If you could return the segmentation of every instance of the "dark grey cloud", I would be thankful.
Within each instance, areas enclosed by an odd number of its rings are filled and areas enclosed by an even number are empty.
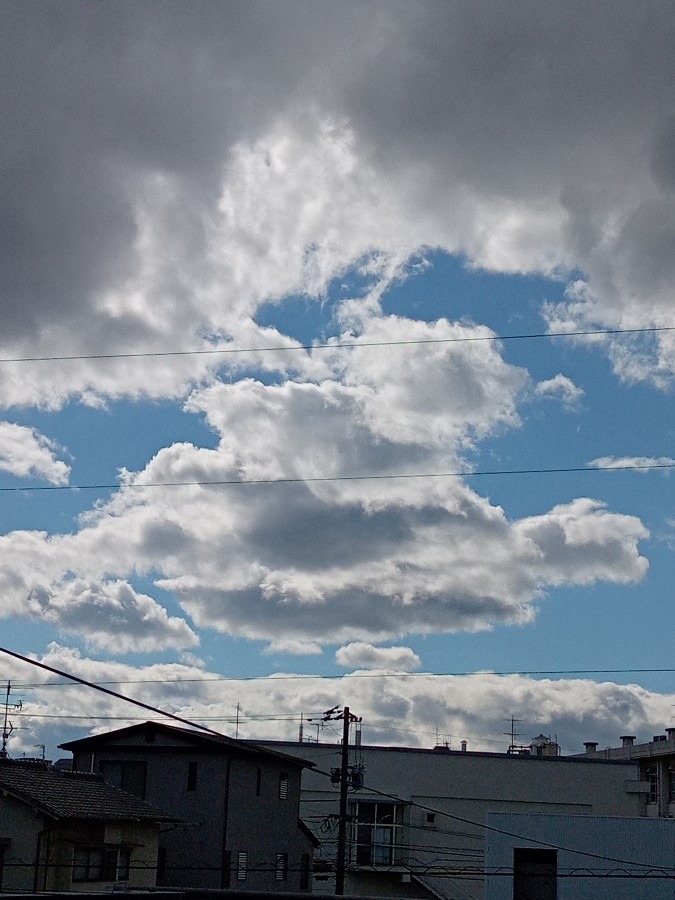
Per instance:
[[[156,171],[176,177],[190,201],[211,209],[217,197],[223,163],[234,141],[253,138],[277,114],[301,80],[307,78],[329,50],[330,31],[334,29],[337,42],[349,29],[350,11],[332,21],[331,29],[316,27],[323,13],[312,4],[299,3],[290,17],[279,4],[254,2],[133,2],[45,4],[9,0],[3,6],[0,68],[3,96],[3,127],[0,151],[2,174],[0,200],[0,273],[3,285],[0,304],[5,339],[34,333],[89,306],[94,292],[124,281],[138,266],[133,200],[145,174]],[[182,238],[200,248],[202,220],[190,215],[187,203]]]

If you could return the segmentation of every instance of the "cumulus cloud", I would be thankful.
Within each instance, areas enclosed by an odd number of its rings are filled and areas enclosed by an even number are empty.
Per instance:
[[[616,457],[609,456],[596,458],[588,463],[589,467],[600,468],[634,468],[643,472],[648,472],[650,469],[667,468],[675,467],[675,459],[668,457],[644,457],[638,456]]]
[[[344,668],[359,669],[382,669],[401,672],[410,671],[420,668],[421,661],[418,655],[410,648],[398,646],[384,647],[377,647],[371,644],[362,642],[353,642],[338,649],[335,654],[336,662]]]
[[[67,577],[84,582],[152,575],[159,587],[172,591],[196,625],[250,638],[318,644],[339,641],[386,641],[404,634],[484,630],[498,624],[519,624],[533,620],[537,600],[550,586],[590,584],[600,579],[622,584],[643,578],[648,566],[637,546],[649,533],[637,518],[610,511],[593,500],[580,498],[537,515],[510,522],[502,509],[477,495],[461,478],[442,476],[462,464],[473,437],[514,420],[513,403],[523,375],[495,355],[490,343],[476,342],[487,360],[463,367],[464,348],[444,343],[437,367],[448,375],[430,384],[423,366],[410,359],[381,410],[377,397],[390,389],[386,367],[342,360],[342,367],[367,367],[366,384],[349,385],[335,379],[314,383],[265,384],[248,379],[229,385],[215,385],[192,395],[191,408],[203,410],[222,438],[215,450],[180,444],[161,450],[139,473],[125,473],[121,490],[82,518],[79,532],[55,537],[19,531],[0,538],[3,562],[0,571],[6,614],[22,612],[25,598],[38,586],[50,592]],[[91,629],[105,611],[114,620],[117,610],[86,591],[81,602],[93,605]],[[162,622],[159,631],[169,643],[188,638],[187,626]],[[429,429],[413,427],[425,404],[445,422]],[[140,622],[147,619],[147,598],[128,597]],[[140,490],[142,483],[196,482],[182,487]],[[266,481],[282,479],[280,484],[227,484],[241,480]],[[82,633],[87,633],[89,618],[77,618]],[[424,477],[387,477],[407,473]]]
[[[583,389],[574,384],[574,382],[566,376],[559,374],[550,379],[544,380],[536,384],[534,391],[536,395],[545,398],[554,399],[563,403],[567,408],[571,409],[576,407],[584,395]]]
[[[31,616],[51,623],[63,634],[79,633],[93,647],[117,654],[133,652],[155,652],[169,648],[186,648],[198,645],[199,640],[183,618],[169,616],[164,608],[149,596],[138,592],[128,583],[120,580],[96,583],[87,583],[76,579],[56,584],[49,590],[33,586],[26,602],[26,609]]]
[[[70,466],[57,458],[56,453],[61,449],[52,441],[32,428],[5,421],[0,423],[0,469],[19,477],[34,477],[43,479],[57,485],[68,484]]]
[[[128,5],[114,12],[77,1],[56,13],[10,0],[3,33],[2,74],[8,93],[3,149],[3,350],[7,356],[203,348],[206,341],[236,339],[260,303],[303,290],[315,297],[347,266],[367,262],[385,280],[414,249],[427,245],[466,255],[477,266],[507,272],[576,272],[577,287],[562,306],[548,309],[550,323],[627,327],[669,325],[674,272],[671,251],[675,216],[671,48],[674,28],[669,4],[658,2],[638,11],[630,0],[586,4],[579,0],[542,11],[529,0],[512,3],[506,23],[496,0],[481,0],[480,8],[394,2],[297,4],[293,15],[266,2],[163,4],[161,17],[151,8]],[[4,401],[60,405],[73,396],[92,403],[109,396],[177,396],[214,371],[212,359],[194,360],[60,363],[50,367],[50,391],[40,377],[10,364],[1,390]],[[675,340],[669,331],[627,340],[617,336],[604,344],[620,376],[666,385],[673,375]]]

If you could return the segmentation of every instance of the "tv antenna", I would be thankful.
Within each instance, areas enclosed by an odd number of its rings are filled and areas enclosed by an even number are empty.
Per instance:
[[[8,740],[14,729],[9,717],[10,710],[20,711],[22,707],[22,703],[20,700],[15,703],[10,703],[11,681],[8,679],[7,684],[5,700],[2,705],[3,709],[3,717],[2,740],[0,748],[0,758],[8,758],[7,746]]]

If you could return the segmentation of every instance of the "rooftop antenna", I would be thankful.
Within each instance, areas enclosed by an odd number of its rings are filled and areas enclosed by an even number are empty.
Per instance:
[[[519,745],[517,745],[515,741],[520,735],[515,729],[515,724],[524,720],[514,718],[512,714],[510,721],[510,732],[503,733],[510,737],[510,743],[508,751],[509,755],[515,752],[522,752],[524,748]]]
[[[14,729],[12,724],[9,720],[9,713],[10,709],[21,710],[23,704],[20,700],[15,703],[10,703],[11,681],[8,679],[7,684],[5,701],[2,705],[4,710],[3,717],[2,740],[0,748],[0,758],[8,758],[7,746],[8,740]]]

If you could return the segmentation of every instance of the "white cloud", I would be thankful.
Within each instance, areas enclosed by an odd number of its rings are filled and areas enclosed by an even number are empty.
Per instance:
[[[2,355],[21,356],[203,348],[204,337],[240,339],[259,303],[301,292],[320,297],[329,280],[357,262],[385,279],[420,245],[466,254],[476,266],[507,272],[585,273],[562,307],[549,313],[575,327],[669,326],[675,273],[671,251],[675,216],[670,9],[663,5],[637,11],[631,0],[615,0],[611,13],[578,0],[533,16],[531,0],[512,2],[506,28],[495,0],[480,0],[480,11],[428,3],[411,6],[386,0],[367,5],[321,4],[294,14],[268,9],[262,18],[250,4],[200,5],[200,17],[176,5],[148,24],[148,12],[131,5],[114,19],[120,42],[108,41],[111,22],[105,9],[83,18],[76,5],[59,20],[57,43],[49,14],[17,12],[4,32],[4,63],[10,91],[5,142],[4,230],[13,243],[0,262],[7,290],[3,313]],[[86,361],[51,363],[47,385],[37,368],[5,363],[0,395],[3,402],[60,406],[71,396],[93,403],[112,396],[179,396],[214,371],[212,357],[184,359]],[[674,374],[675,340],[671,331],[639,339],[614,338],[604,343],[620,376],[667,385]]]
[[[486,673],[457,676],[355,672],[334,680],[280,673],[266,678],[231,682],[203,669],[174,663],[140,667],[86,658],[76,651],[52,643],[40,661],[88,680],[105,682],[150,704],[233,735],[237,716],[240,737],[297,739],[301,709],[306,718],[321,718],[323,711],[341,703],[363,718],[363,743],[432,747],[439,735],[457,749],[461,740],[467,740],[470,750],[506,751],[509,740],[504,734],[504,718],[512,715],[520,720],[519,729],[525,741],[541,732],[557,736],[564,753],[583,752],[583,741],[596,740],[602,746],[618,746],[620,734],[631,733],[646,741],[672,723],[673,695],[649,690],[633,684],[600,683],[581,678],[555,680]],[[10,741],[10,752],[17,757],[22,750],[31,756],[35,743],[57,744],[90,733],[96,717],[120,716],[119,721],[107,718],[93,726],[99,732],[154,716],[127,703],[92,690],[49,686],[58,677],[4,656],[0,655],[0,679],[39,685],[30,694],[30,716],[13,718],[20,727]],[[326,726],[318,732],[322,741],[336,741],[339,735]],[[56,725],[54,715],[65,717]],[[65,718],[80,715],[81,721]]]
[[[0,469],[19,477],[37,477],[58,485],[67,485],[70,473],[70,466],[56,458],[56,452],[61,449],[52,441],[32,428],[5,421],[0,423]]]
[[[300,656],[317,655],[321,655],[323,651],[321,644],[316,642],[287,639],[272,640],[262,652],[268,655],[280,654]]]
[[[571,379],[559,373],[552,378],[537,383],[534,389],[534,393],[538,396],[558,400],[564,404],[567,408],[571,409],[576,407],[584,395],[583,389],[574,384]]]
[[[198,646],[199,640],[183,618],[169,616],[164,608],[149,596],[138,592],[128,583],[120,580],[95,583],[71,580],[57,584],[48,590],[33,586],[26,602],[26,610],[34,618],[49,622],[62,634],[81,634],[90,646],[117,654],[133,652],[156,652],[170,648],[184,648]]]
[[[421,668],[421,659],[411,648],[398,646],[386,647],[377,647],[371,644],[362,642],[353,642],[337,649],[335,656],[336,662],[344,668],[359,669],[378,669],[396,672],[406,672]]]
[[[222,439],[213,451],[181,443],[160,451],[140,473],[126,473],[122,489],[83,518],[78,533],[52,538],[36,533],[13,533],[0,538],[0,578],[6,614],[25,612],[25,598],[38,590],[57,595],[66,577],[86,584],[150,573],[160,588],[172,591],[197,626],[249,638],[317,644],[351,641],[383,641],[407,634],[483,630],[500,624],[529,622],[535,617],[537,600],[550,586],[636,581],[644,577],[648,565],[637,546],[649,533],[637,518],[613,512],[583,497],[543,514],[509,522],[502,509],[489,503],[456,477],[428,477],[429,473],[456,471],[473,436],[515,419],[514,400],[523,378],[481,341],[472,366],[463,365],[465,351],[452,344],[439,345],[437,368],[448,377],[430,385],[416,349],[390,392],[386,367],[377,365],[377,348],[358,348],[357,354],[374,353],[368,363],[339,356],[341,366],[352,372],[362,364],[368,382],[360,387],[329,379],[320,383],[265,385],[250,379],[194,393],[189,406],[203,410]],[[85,591],[81,599],[83,614],[69,624],[99,643],[104,640],[96,623],[119,615],[116,607]],[[286,484],[138,489],[135,484],[311,478],[315,476],[338,480]],[[192,635],[184,621],[156,620],[158,641],[188,646]],[[413,427],[425,405],[445,423],[429,429]],[[152,630],[147,598],[129,597],[135,614]],[[427,473],[423,478],[387,479],[387,474]],[[381,476],[367,482],[340,479],[361,474]],[[388,391],[388,402],[379,410],[377,397]]]
[[[616,457],[609,456],[596,458],[588,463],[589,467],[602,468],[615,468],[619,469],[633,467],[642,472],[647,472],[651,469],[666,468],[675,467],[675,459],[668,457],[644,457],[638,456]]]

